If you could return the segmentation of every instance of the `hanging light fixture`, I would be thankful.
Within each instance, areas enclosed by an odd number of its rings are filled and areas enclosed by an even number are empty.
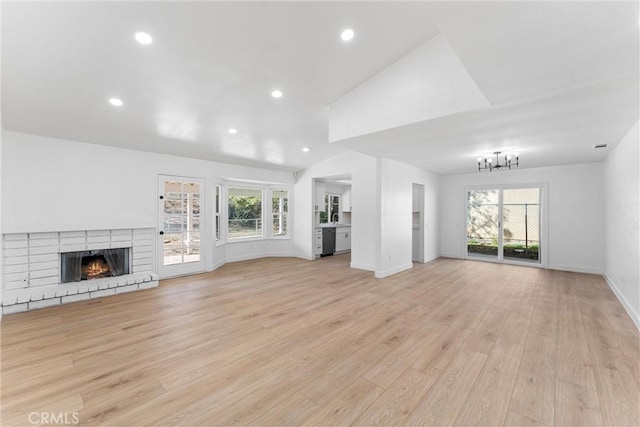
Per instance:
[[[511,169],[512,165],[518,168],[519,164],[519,154],[506,154],[504,157],[504,163],[500,164],[500,150],[493,153],[496,157],[495,164],[491,156],[477,157],[478,169],[480,171],[488,169],[490,172],[495,169],[498,170],[501,168],[506,168]],[[513,160],[515,157],[515,163]]]

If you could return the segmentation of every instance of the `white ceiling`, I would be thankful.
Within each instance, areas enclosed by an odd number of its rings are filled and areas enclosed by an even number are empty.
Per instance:
[[[2,105],[4,129],[100,144],[286,170],[299,170],[348,148],[387,157],[440,173],[472,172],[477,155],[504,149],[519,150],[524,167],[602,160],[609,149],[594,151],[594,143],[615,144],[638,119],[638,2],[601,2],[208,2],[182,3],[4,2],[2,9]],[[491,106],[375,132],[334,143],[328,143],[329,106],[365,82],[439,34],[443,35]],[[145,30],[155,38],[152,45],[142,46],[133,41],[133,32]],[[340,42],[339,32],[348,26],[356,31],[355,39],[347,44]],[[116,109],[106,102],[111,95],[122,98],[126,105]],[[269,94],[276,87],[284,92],[283,98],[275,100]],[[228,135],[227,128],[238,128],[237,135]]]

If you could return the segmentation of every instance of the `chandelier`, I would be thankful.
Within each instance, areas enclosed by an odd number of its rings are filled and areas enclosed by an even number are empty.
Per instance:
[[[518,154],[510,155],[512,154],[506,154],[504,157],[504,163],[500,164],[500,150],[493,153],[496,157],[495,164],[492,157],[485,156],[477,158],[478,170],[480,171],[489,169],[490,173],[493,169],[499,170],[501,168],[506,168],[511,169],[512,164],[517,167],[519,166],[519,158]],[[512,161],[515,156],[515,162]]]

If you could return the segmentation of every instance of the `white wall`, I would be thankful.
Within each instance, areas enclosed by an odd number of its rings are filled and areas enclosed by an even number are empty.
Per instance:
[[[351,267],[374,271],[376,267],[376,249],[379,245],[377,236],[375,232],[379,223],[376,218],[376,212],[378,212],[376,178],[377,158],[350,151],[346,151],[331,158],[316,164],[298,174],[294,189],[295,198],[294,203],[295,220],[294,227],[294,240],[295,250],[298,256],[308,259],[313,259],[313,178],[350,175],[352,182],[352,234]]]
[[[425,195],[423,202],[425,236],[423,253],[425,262],[439,257],[438,208],[438,201],[439,179],[438,175],[395,161],[387,159],[381,159],[381,234],[380,263],[376,271],[376,277],[384,277],[412,267],[412,217],[413,183],[424,185]]]
[[[441,255],[460,258],[465,256],[466,249],[464,245],[465,221],[465,187],[488,185],[548,184],[548,256],[549,268],[553,269],[601,274],[603,269],[604,247],[603,219],[604,215],[603,200],[602,163],[586,164],[492,172],[481,172],[444,176],[440,177],[440,201]]]
[[[157,227],[157,190],[158,174],[205,178],[207,216],[205,225],[210,239],[205,251],[206,268],[210,269],[225,262],[228,257],[233,260],[250,257],[258,257],[271,252],[292,255],[293,239],[274,242],[246,242],[229,244],[213,249],[213,202],[215,185],[233,179],[282,184],[291,188],[294,180],[290,173],[110,147],[5,131],[2,152],[2,196],[3,204],[2,233]]]
[[[639,223],[640,219],[639,201],[640,197],[639,175],[640,165],[639,134],[639,125],[637,121],[629,132],[609,154],[604,163],[604,187],[605,199],[604,222],[605,240],[604,275],[613,290],[638,328],[640,329],[640,255],[639,249],[640,233]]]
[[[333,142],[356,136],[482,107],[489,106],[488,102],[444,36],[437,35],[402,58],[346,94],[329,107],[329,140]]]

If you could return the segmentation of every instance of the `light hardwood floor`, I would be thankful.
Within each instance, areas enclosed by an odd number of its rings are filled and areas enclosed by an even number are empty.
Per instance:
[[[369,273],[348,268],[348,254],[311,262],[295,259],[267,259],[229,264],[212,273],[164,281],[160,288],[4,317],[2,324],[2,425],[29,425],[29,413],[76,413],[82,425],[615,425],[639,425],[639,333],[603,280],[598,276],[443,258],[380,281]]]

